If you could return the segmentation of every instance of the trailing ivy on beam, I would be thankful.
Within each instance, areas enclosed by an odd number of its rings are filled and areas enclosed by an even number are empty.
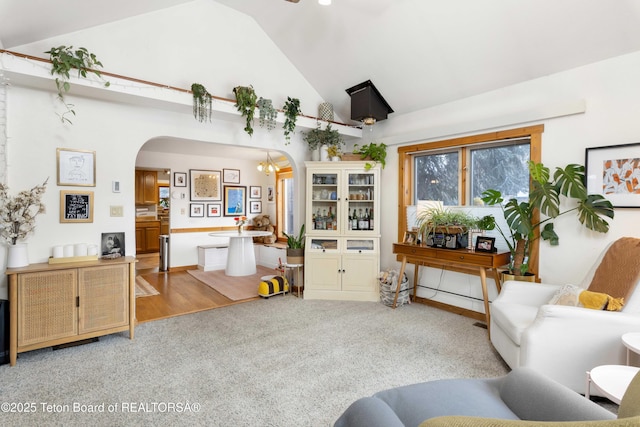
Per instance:
[[[192,83],[191,89],[193,96],[193,112],[194,116],[198,121],[203,122],[207,120],[211,123],[212,111],[212,96],[206,89],[203,85],[196,83]]]

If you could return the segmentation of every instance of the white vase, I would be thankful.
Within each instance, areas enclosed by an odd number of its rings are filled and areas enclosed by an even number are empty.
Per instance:
[[[328,149],[328,146],[326,145],[322,145],[320,148],[320,161],[329,161],[329,157],[327,149]]]
[[[319,161],[320,159],[320,148],[315,148],[317,149],[311,150],[311,160],[314,161]]]
[[[27,244],[25,243],[17,243],[13,245],[8,245],[7,268],[13,268],[24,267],[29,265],[28,257]]]

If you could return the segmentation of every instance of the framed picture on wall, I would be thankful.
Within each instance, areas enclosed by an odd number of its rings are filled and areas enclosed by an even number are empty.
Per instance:
[[[190,217],[204,217],[204,204],[202,203],[191,203],[190,206]]]
[[[240,170],[236,169],[223,169],[223,183],[239,184],[240,182]]]
[[[629,208],[640,207],[640,143],[586,148],[585,173],[587,190],[589,194],[600,194],[610,201],[615,208]]]
[[[254,214],[258,214],[262,213],[262,202],[260,201],[250,201],[250,213]]]
[[[250,186],[250,195],[249,197],[253,199],[259,199],[262,197],[261,193],[262,187],[260,186]]]
[[[220,217],[221,215],[221,204],[216,203],[214,204],[207,204],[207,217]]]
[[[91,191],[60,191],[60,223],[89,223],[93,222],[93,207],[94,193]]]
[[[246,186],[224,186],[224,216],[237,216],[246,215]]]
[[[95,187],[95,151],[80,150],[61,148],[57,148],[57,185],[62,186],[88,186]]]
[[[190,170],[190,201],[217,201],[221,200],[221,175],[220,171],[212,170]]]
[[[186,187],[187,185],[187,173],[178,172],[174,172],[174,187]]]

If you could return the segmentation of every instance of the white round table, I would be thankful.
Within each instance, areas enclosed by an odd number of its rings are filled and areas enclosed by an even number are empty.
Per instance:
[[[606,397],[616,404],[620,404],[621,400],[631,381],[640,370],[640,368],[631,366],[619,365],[601,365],[592,369],[588,374],[587,391],[586,396],[588,399],[590,395],[589,384],[591,383]]]
[[[243,230],[242,234],[235,231],[222,231],[209,233],[210,236],[217,237],[229,237],[229,243],[226,269],[225,274],[229,276],[244,276],[256,274],[257,272],[254,248],[253,241],[253,237],[268,236],[273,233],[267,231],[247,230]]]
[[[640,332],[631,332],[623,334],[622,339],[623,343],[627,349],[627,365],[630,365],[630,358],[632,352],[640,355]]]

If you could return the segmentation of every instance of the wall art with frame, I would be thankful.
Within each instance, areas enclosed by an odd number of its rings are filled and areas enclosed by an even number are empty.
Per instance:
[[[250,196],[248,196],[252,199],[260,199],[262,196],[262,187],[260,186],[250,186]]]
[[[81,150],[62,148],[57,148],[56,152],[57,160],[57,185],[62,186],[86,186],[95,187],[95,168],[96,162],[95,151]]]
[[[174,172],[174,184],[173,182],[174,187],[186,187],[187,185],[187,173],[179,172]]]
[[[205,216],[204,211],[204,204],[202,203],[191,203],[190,206],[190,217],[203,217]]]
[[[587,148],[585,155],[585,177],[588,194],[600,194],[610,201],[615,208],[629,208],[640,207],[640,143],[626,144]]]
[[[190,201],[217,201],[221,200],[221,175],[220,171],[212,170],[195,170],[193,169],[189,171],[190,173]]]
[[[246,186],[224,186],[224,216],[239,216],[246,215]]]
[[[93,222],[93,209],[94,193],[91,191],[60,191],[60,223],[89,223]]]
[[[405,231],[403,241],[403,243],[408,244],[414,245],[417,244],[418,240],[418,233],[415,231]]]
[[[207,217],[221,217],[221,204],[217,203],[213,203],[215,204],[207,204]]]
[[[236,169],[223,169],[223,183],[239,184],[240,182],[240,170]]]
[[[260,201],[250,201],[250,213],[253,214],[258,214],[262,213],[262,202]]]

